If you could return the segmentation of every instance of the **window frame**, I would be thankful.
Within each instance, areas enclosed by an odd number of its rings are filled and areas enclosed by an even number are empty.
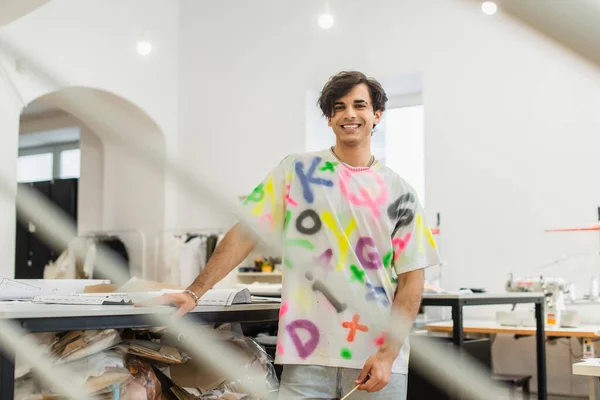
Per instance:
[[[411,94],[400,95],[394,96],[390,96],[386,105],[386,110],[416,106],[425,106],[422,93],[413,93]]]
[[[60,165],[60,155],[62,151],[69,150],[80,149],[80,141],[71,141],[73,142],[56,143],[40,146],[21,148],[19,148],[18,153],[18,157],[25,156],[42,154],[49,153],[53,153],[53,162],[52,179],[60,179],[61,174]]]

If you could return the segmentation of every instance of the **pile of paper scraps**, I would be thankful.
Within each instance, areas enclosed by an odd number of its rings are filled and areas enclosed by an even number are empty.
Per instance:
[[[157,332],[156,330],[106,329],[104,330],[72,331],[60,333],[49,333],[31,334],[39,344],[41,350],[57,364],[71,372],[72,383],[81,385],[89,396],[104,400],[136,400],[145,399],[152,400],[175,399],[179,400],[216,399],[236,400],[250,397],[234,382],[230,382],[219,372],[210,366],[194,360],[177,347],[177,342],[166,332]],[[15,375],[15,399],[36,400],[56,400],[64,398],[40,380],[33,369],[22,360],[17,352]],[[248,364],[256,363],[258,359],[265,366],[265,383],[272,375],[272,361],[263,349],[253,345],[247,347],[252,354],[248,354]],[[244,338],[233,344],[252,342],[250,338]]]

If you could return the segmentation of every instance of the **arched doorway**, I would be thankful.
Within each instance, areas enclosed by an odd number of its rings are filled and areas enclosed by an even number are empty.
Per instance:
[[[35,153],[52,154],[52,175],[48,184],[35,184],[41,187],[50,185],[58,191],[63,188],[74,191],[65,181],[75,181],[77,205],[73,217],[77,224],[79,234],[86,237],[118,238],[127,252],[131,276],[154,279],[156,275],[152,254],[155,237],[164,228],[165,178],[164,162],[154,162],[149,165],[114,139],[115,135],[126,135],[135,142],[151,146],[164,161],[164,137],[158,125],[139,107],[118,95],[103,90],[86,87],[69,87],[42,96],[29,103],[21,113],[19,162]],[[31,249],[21,247],[29,241],[17,237],[16,250],[15,276],[19,277],[19,268],[35,268],[38,276],[43,270],[42,259],[32,260],[37,254],[31,254]],[[69,155],[72,163],[78,151],[80,155],[79,173],[71,176],[62,172],[68,165],[65,155]],[[42,146],[32,150],[31,143],[36,144],[36,134],[39,145],[41,139]],[[17,175],[23,181],[24,172],[18,170]],[[48,256],[54,259],[59,255],[54,252]],[[22,235],[26,225],[16,231]],[[27,278],[40,277],[28,273]],[[76,168],[71,165],[71,175]]]

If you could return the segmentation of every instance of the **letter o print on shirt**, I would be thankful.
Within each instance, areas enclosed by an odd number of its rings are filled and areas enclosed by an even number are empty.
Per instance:
[[[322,226],[322,222],[319,216],[313,209],[308,209],[301,212],[296,220],[296,227],[297,231],[303,234],[309,235],[313,235],[320,231]],[[313,220],[308,226],[304,221],[308,219]]]

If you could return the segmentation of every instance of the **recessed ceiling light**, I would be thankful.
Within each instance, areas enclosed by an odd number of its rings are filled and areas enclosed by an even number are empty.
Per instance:
[[[492,15],[496,13],[497,11],[497,4],[492,1],[486,1],[482,3],[481,8],[484,13],[488,15]]]
[[[145,40],[142,40],[137,43],[136,49],[140,55],[145,56],[149,55],[152,51],[152,45],[150,42]]]
[[[334,19],[332,15],[328,14],[323,14],[319,16],[318,22],[321,28],[326,29],[328,29],[332,27],[334,23]]]

